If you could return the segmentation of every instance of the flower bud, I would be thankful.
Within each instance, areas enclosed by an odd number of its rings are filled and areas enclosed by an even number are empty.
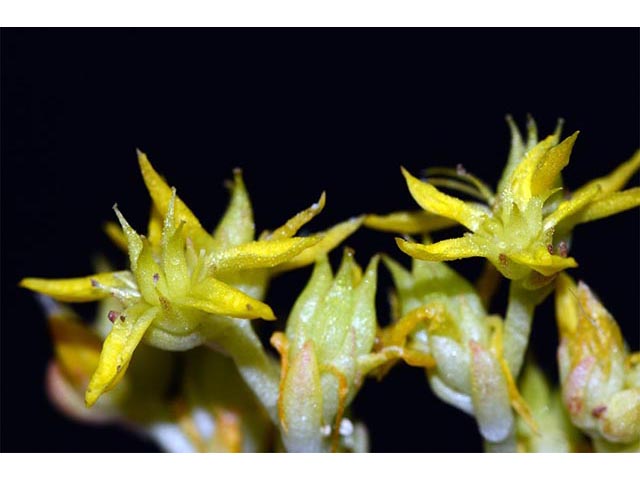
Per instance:
[[[562,275],[558,278],[556,290],[556,313],[560,337],[558,359],[563,400],[573,424],[593,439],[596,447],[608,450],[634,450],[640,448],[640,385],[637,381],[637,354],[630,355],[624,342],[619,328],[615,320],[583,281],[576,285],[568,275]]]
[[[324,451],[337,448],[344,412],[360,387],[366,372],[359,368],[359,361],[367,356],[372,350],[376,332],[375,298],[377,257],[373,258],[363,275],[353,258],[353,251],[346,250],[339,270],[334,277],[326,257],[317,262],[310,280],[293,307],[285,334],[278,332],[271,338],[282,357],[282,377],[279,402],[279,413],[285,447],[290,451]]]

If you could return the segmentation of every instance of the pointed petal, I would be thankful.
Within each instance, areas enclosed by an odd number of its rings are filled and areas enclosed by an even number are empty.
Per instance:
[[[265,238],[271,240],[289,238],[295,235],[301,227],[307,223],[321,212],[325,206],[326,198],[325,191],[321,195],[319,200],[310,207],[300,212],[290,219],[282,226],[278,228],[266,236]]]
[[[420,260],[435,261],[445,261],[480,256],[486,256],[486,252],[478,246],[470,235],[457,238],[444,240],[433,244],[425,245],[407,241],[396,237],[396,243],[401,250],[412,257]]]
[[[99,300],[110,296],[110,293],[104,289],[98,288],[96,282],[108,287],[115,287],[120,285],[120,281],[115,277],[119,273],[126,273],[124,272],[110,272],[106,273],[100,273],[84,277],[68,279],[59,279],[25,278],[19,284],[19,286],[50,296],[57,300],[67,302],[89,302]]]
[[[505,190],[498,192],[503,194],[507,194],[513,197],[513,201],[517,202],[521,210],[524,210],[526,205],[533,195],[532,191],[533,179],[535,173],[538,169],[546,153],[556,144],[558,139],[555,135],[550,135],[531,149],[527,151],[521,161],[512,172],[511,175],[505,185]]]
[[[511,135],[511,145],[506,166],[503,171],[501,178],[498,184],[498,193],[504,190],[511,176],[513,171],[524,157],[526,151],[522,136],[519,129],[511,115],[507,115],[506,119]],[[537,139],[537,131],[536,133],[536,141]]]
[[[127,248],[130,261],[131,269],[134,273],[137,266],[138,258],[142,249],[142,241],[140,236],[129,224],[121,213],[115,204],[113,208],[120,223],[127,242]]]
[[[251,319],[262,318],[266,320],[275,320],[275,315],[269,306],[247,295],[241,291],[231,286],[212,277],[209,277],[192,287],[189,296],[179,301],[182,305],[194,308],[214,314],[247,319]]]
[[[180,296],[186,294],[190,287],[191,283],[185,252],[185,238],[182,231],[184,224],[181,224],[176,230],[164,247],[164,251],[162,256],[163,268],[169,291],[174,295]]]
[[[458,225],[456,221],[442,216],[423,211],[405,212],[401,211],[392,213],[385,215],[378,215],[372,214],[365,216],[364,225],[371,229],[402,234],[414,234],[430,232]]]
[[[234,271],[259,268],[272,267],[290,260],[304,250],[316,244],[322,239],[319,235],[310,237],[298,237],[267,241],[256,241],[248,243],[219,252],[215,252],[208,258],[207,263],[210,267],[210,273],[217,275],[229,271]]]
[[[544,231],[554,227],[565,218],[570,216],[578,212],[591,202],[599,193],[601,189],[600,185],[596,184],[587,189],[582,189],[574,194],[571,199],[561,202],[555,211],[546,217],[544,221]]]
[[[626,185],[629,180],[640,168],[640,149],[634,153],[631,159],[618,166],[617,168],[608,175],[592,180],[576,191],[576,193],[584,189],[590,188],[595,184],[599,184],[601,187],[601,192],[600,196],[603,197],[610,193],[617,192]]]
[[[328,253],[345,239],[358,229],[363,221],[363,217],[356,217],[340,223],[329,229],[319,233],[320,239],[317,243],[305,249],[291,259],[275,267],[275,272],[282,272],[302,267],[310,264],[314,262],[323,255]]]
[[[144,153],[138,151],[138,158],[141,171],[145,183],[154,203],[161,215],[166,215],[172,193],[171,189],[161,176],[154,170]],[[188,236],[192,237],[195,242],[199,244],[205,244],[209,242],[211,237],[208,234],[202,227],[199,221],[183,201],[177,198],[175,207],[176,221],[185,221],[185,231]]]
[[[575,132],[574,134],[564,140],[559,144],[549,149],[542,157],[536,168],[532,173],[532,178],[531,191],[533,196],[539,196],[551,190],[554,186],[561,172],[569,162],[571,152],[578,136],[579,132]]]
[[[164,296],[168,296],[168,290],[164,273],[162,268],[156,262],[154,258],[152,248],[146,238],[143,242],[143,247],[138,258],[138,261],[134,272],[137,286],[141,294],[145,301],[153,305],[159,305],[158,291]]]
[[[624,211],[630,209],[640,206],[640,187],[635,187],[619,192],[614,192],[591,203],[575,215],[567,219],[567,222],[572,225],[589,222],[613,215]]]
[[[577,295],[578,290],[577,286],[571,277],[565,273],[561,273],[556,280],[555,301],[556,320],[561,336],[569,335],[575,331],[577,327],[579,318],[579,305]]]
[[[42,301],[47,303],[47,317],[55,351],[57,366],[71,384],[81,390],[85,388],[90,377],[97,367],[102,343],[101,339],[85,325],[81,321],[69,308],[59,304],[47,297],[42,296]]]
[[[570,257],[565,258],[557,255],[551,255],[545,248],[541,247],[534,252],[520,253],[511,253],[507,256],[517,263],[525,265],[547,277],[555,274],[568,268],[576,268],[578,265],[574,258]]]
[[[163,220],[162,216],[155,205],[152,203],[151,209],[150,216],[148,224],[147,235],[149,242],[152,246],[161,246]]]
[[[223,217],[216,228],[214,234],[214,238],[219,248],[227,248],[243,244],[254,240],[255,230],[252,207],[250,199],[243,180],[241,169],[235,169],[233,172],[234,177],[229,205]]]
[[[441,192],[434,186],[419,180],[413,176],[406,170],[402,167],[402,172],[405,178],[411,194],[418,204],[426,210],[435,214],[454,220],[463,225],[474,232],[485,219],[487,215],[485,211],[480,207],[445,194]]]
[[[148,328],[159,313],[158,307],[150,307],[146,304],[139,303],[124,311],[124,321],[116,318],[112,331],[105,340],[101,354],[98,367],[91,379],[85,395],[86,406],[92,406],[103,393],[115,387],[126,371],[134,351]]]
[[[498,362],[492,354],[475,341],[470,341],[471,355],[471,393],[475,414],[481,434],[489,442],[497,443],[506,439],[511,432],[514,422],[507,385]]]
[[[103,229],[106,234],[113,243],[119,248],[125,252],[129,251],[128,250],[127,238],[122,229],[119,225],[114,222],[109,221],[104,224]]]

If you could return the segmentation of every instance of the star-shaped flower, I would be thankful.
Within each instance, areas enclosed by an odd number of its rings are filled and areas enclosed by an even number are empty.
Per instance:
[[[569,235],[577,224],[593,221],[640,205],[640,187],[635,187],[624,191],[620,191],[640,166],[640,152],[606,176],[591,181],[571,194],[561,195],[561,172],[568,163],[578,132],[560,142],[560,129],[539,143],[534,124],[530,124],[526,147],[513,122],[509,119],[513,136],[511,153],[496,195],[483,183],[460,168],[455,173],[438,168],[437,172],[449,174],[456,178],[437,178],[421,181],[402,168],[410,192],[419,205],[430,214],[442,216],[467,228],[469,232],[460,237],[425,245],[398,238],[397,243],[400,249],[414,258],[432,261],[446,261],[471,257],[486,257],[506,278],[522,281],[527,288],[538,288],[549,283],[556,273],[577,266],[576,260],[567,256]],[[407,218],[399,219],[397,213],[390,218],[376,217],[367,219],[367,223],[377,228],[399,226],[413,230],[404,233],[414,233],[421,224],[435,229],[447,224],[431,218],[420,218],[413,214],[407,214]],[[443,193],[435,184],[463,191],[485,200],[486,204],[462,200]]]
[[[359,226],[361,219],[355,218],[338,225],[322,234],[305,237],[295,236],[299,229],[323,209],[324,193],[318,203],[293,217],[281,227],[254,240],[254,227],[251,207],[240,172],[236,170],[232,197],[228,210],[213,234],[209,234],[190,210],[152,167],[144,154],[139,153],[140,168],[153,202],[148,237],[139,235],[128,223],[118,209],[114,208],[122,229],[122,235],[113,225],[107,229],[118,243],[127,247],[131,270],[101,273],[81,278],[57,280],[27,278],[21,281],[22,286],[65,302],[87,302],[113,296],[121,302],[122,310],[108,313],[113,326],[104,343],[98,366],[89,383],[86,394],[86,405],[92,405],[102,393],[114,387],[124,375],[136,347],[144,337],[147,343],[166,350],[187,350],[219,336],[219,329],[228,330],[228,317],[239,319],[276,319],[271,308],[260,300],[264,295],[269,276],[276,272],[308,264],[335,246]]]

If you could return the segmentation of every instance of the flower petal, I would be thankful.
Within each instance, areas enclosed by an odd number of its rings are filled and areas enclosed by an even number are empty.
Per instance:
[[[160,175],[155,171],[144,153],[138,151],[138,158],[141,171],[145,183],[154,203],[161,215],[166,215],[172,194],[171,189]],[[185,232],[189,236],[199,245],[210,243],[211,237],[202,227],[198,219],[191,211],[178,196],[176,199],[175,211],[178,222],[185,221]]]
[[[574,134],[567,138],[557,145],[550,148],[541,158],[535,169],[532,173],[531,182],[531,192],[533,196],[539,196],[544,194],[549,191],[554,187],[562,169],[569,163],[570,155],[576,140],[579,132],[575,132]]]
[[[423,211],[414,211],[410,212],[404,211],[400,211],[384,215],[378,215],[372,214],[365,216],[364,225],[369,228],[377,230],[402,234],[414,234],[430,232],[458,225],[456,221],[442,216]]]
[[[561,202],[553,213],[547,216],[544,221],[544,230],[548,230],[556,226],[562,220],[578,212],[587,205],[598,195],[601,190],[600,184],[595,184],[587,189],[582,189],[574,194],[571,199]]]
[[[637,172],[640,167],[640,149],[634,153],[631,159],[618,166],[617,168],[608,175],[592,180],[576,191],[576,193],[584,189],[590,188],[593,184],[599,184],[601,187],[601,192],[600,197],[603,197],[610,193],[616,192],[623,188],[632,176]]]
[[[131,269],[134,273],[137,266],[138,258],[143,247],[143,243],[140,236],[129,224],[121,213],[115,204],[113,208],[120,223],[127,242],[127,248],[130,261]]]
[[[207,260],[211,274],[217,275],[229,271],[234,271],[259,268],[272,267],[290,260],[304,250],[316,244],[322,239],[320,236],[298,237],[267,241],[256,241],[244,244],[218,252],[214,252]]]
[[[412,257],[420,260],[435,261],[446,261],[472,257],[485,256],[486,252],[476,244],[471,235],[467,236],[445,240],[432,244],[425,245],[407,241],[396,237],[396,243],[401,250]]]
[[[134,351],[148,328],[159,313],[159,308],[139,303],[125,310],[123,314],[124,320],[118,319],[114,321],[113,329],[104,342],[98,366],[90,381],[85,394],[85,401],[88,406],[92,406],[103,393],[115,387],[126,371]]]
[[[499,192],[504,195],[512,196],[512,201],[516,202],[522,211],[525,209],[526,205],[533,196],[533,190],[534,176],[539,169],[543,161],[545,156],[549,151],[558,141],[558,137],[554,134],[547,137],[525,153],[524,157],[512,172],[508,180],[505,184],[505,189]]]
[[[265,235],[263,239],[270,240],[275,240],[293,237],[303,225],[307,223],[322,211],[326,202],[326,195],[324,191],[321,195],[319,200],[310,207],[300,212],[290,219],[282,226],[272,232]]]
[[[551,255],[545,248],[541,247],[534,251],[523,253],[511,253],[507,256],[517,263],[525,265],[545,276],[550,276],[555,274],[568,268],[576,268],[578,265],[574,258],[570,257],[565,258],[557,255]]]
[[[41,301],[45,308],[55,351],[57,366],[71,385],[80,390],[85,388],[90,377],[97,367],[102,342],[99,336],[93,332],[68,308],[43,295]]]
[[[435,214],[454,220],[468,228],[470,230],[475,231],[488,215],[482,208],[445,194],[441,192],[434,186],[419,180],[413,176],[406,170],[402,167],[402,172],[405,178],[411,194],[418,204],[426,210]]]
[[[329,252],[360,227],[363,222],[363,217],[356,217],[335,225],[329,229],[319,233],[320,240],[315,244],[305,249],[291,259],[275,267],[274,272],[282,272],[302,267],[310,264]]]
[[[227,316],[248,319],[262,318],[266,320],[273,320],[276,318],[273,312],[269,306],[251,297],[239,290],[223,282],[212,277],[208,277],[192,287],[189,296],[179,301],[182,305],[201,310],[210,313]]]
[[[103,224],[103,229],[106,234],[113,243],[119,248],[125,252],[129,251],[128,250],[128,245],[126,236],[123,231],[121,227],[115,222],[110,221]]]
[[[98,273],[90,276],[68,279],[59,279],[25,278],[19,284],[19,286],[50,296],[57,300],[65,302],[89,302],[99,300],[110,296],[110,292],[97,286],[96,282],[107,287],[115,287],[119,286],[121,282],[117,279],[117,274],[127,272],[110,272],[106,273]]]
[[[243,180],[241,169],[235,169],[233,172],[234,178],[232,186],[231,198],[226,211],[223,217],[216,228],[213,236],[217,246],[223,249],[253,241],[255,234],[255,229],[251,202]]]
[[[632,208],[640,206],[640,187],[635,187],[619,192],[614,192],[593,202],[580,211],[575,215],[567,219],[567,222],[572,225],[584,223],[596,220],[616,214]]]

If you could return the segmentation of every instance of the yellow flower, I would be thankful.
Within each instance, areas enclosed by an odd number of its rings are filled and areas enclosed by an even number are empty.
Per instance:
[[[573,424],[593,439],[597,450],[612,451],[616,450],[631,451],[640,451],[640,351],[632,355],[627,349],[616,321],[586,285],[580,282],[577,286],[568,275],[563,274],[558,277],[556,289],[556,314],[560,336],[558,359],[563,400]]]
[[[153,201],[148,237],[140,236],[128,223],[118,209],[114,207],[123,232],[111,225],[106,229],[118,244],[127,246],[130,263],[130,271],[100,273],[82,278],[55,280],[28,278],[22,280],[22,286],[66,302],[94,301],[113,296],[120,301],[123,310],[109,312],[113,327],[104,343],[99,362],[86,391],[86,404],[92,406],[102,393],[114,387],[124,375],[136,347],[143,338],[150,344],[166,350],[186,350],[201,344],[229,328],[229,317],[237,319],[276,319],[270,307],[258,299],[263,297],[269,275],[313,262],[317,256],[325,253],[359,227],[361,219],[355,218],[338,225],[323,234],[306,237],[295,237],[298,229],[320,212],[324,204],[324,193],[318,203],[292,218],[281,227],[254,240],[254,227],[250,203],[239,171],[234,172],[235,179],[231,201],[227,211],[213,234],[207,233],[195,216],[153,168],[144,154],[139,153],[139,162],[144,180]]]
[[[561,198],[561,171],[568,164],[570,154],[577,137],[577,132],[560,143],[560,130],[538,143],[535,125],[531,124],[526,149],[513,122],[509,119],[513,137],[511,155],[495,196],[485,184],[462,170],[451,174],[468,182],[449,179],[436,179],[421,181],[402,169],[410,192],[419,205],[428,212],[459,223],[470,231],[463,236],[426,245],[398,238],[397,242],[400,249],[414,258],[432,261],[445,261],[471,257],[485,257],[506,277],[512,280],[521,280],[526,288],[538,288],[549,283],[556,273],[577,266],[576,260],[568,256],[568,237],[575,225],[605,217],[640,205],[640,187],[619,191],[640,166],[640,152],[606,176],[589,182],[566,198]],[[434,183],[472,193],[485,200],[487,204],[464,201],[441,192]],[[404,222],[416,229],[419,225],[414,216],[414,222]],[[378,228],[386,223],[378,220]],[[447,173],[445,168],[436,171]]]
[[[165,452],[209,452],[266,451],[272,430],[268,416],[241,378],[232,360],[206,347],[195,348],[181,356],[180,363],[184,368],[176,369],[174,361],[177,354],[141,345],[136,349],[136,359],[123,381],[113,390],[102,396],[92,410],[86,408],[83,399],[85,389],[98,364],[103,334],[106,313],[114,307],[116,300],[111,297],[101,301],[97,321],[90,325],[83,323],[71,310],[47,297],[40,296],[50,326],[55,354],[47,369],[47,392],[52,403],[64,414],[78,421],[87,423],[123,425],[155,440]],[[178,372],[180,377],[179,390],[169,399],[167,395]]]

